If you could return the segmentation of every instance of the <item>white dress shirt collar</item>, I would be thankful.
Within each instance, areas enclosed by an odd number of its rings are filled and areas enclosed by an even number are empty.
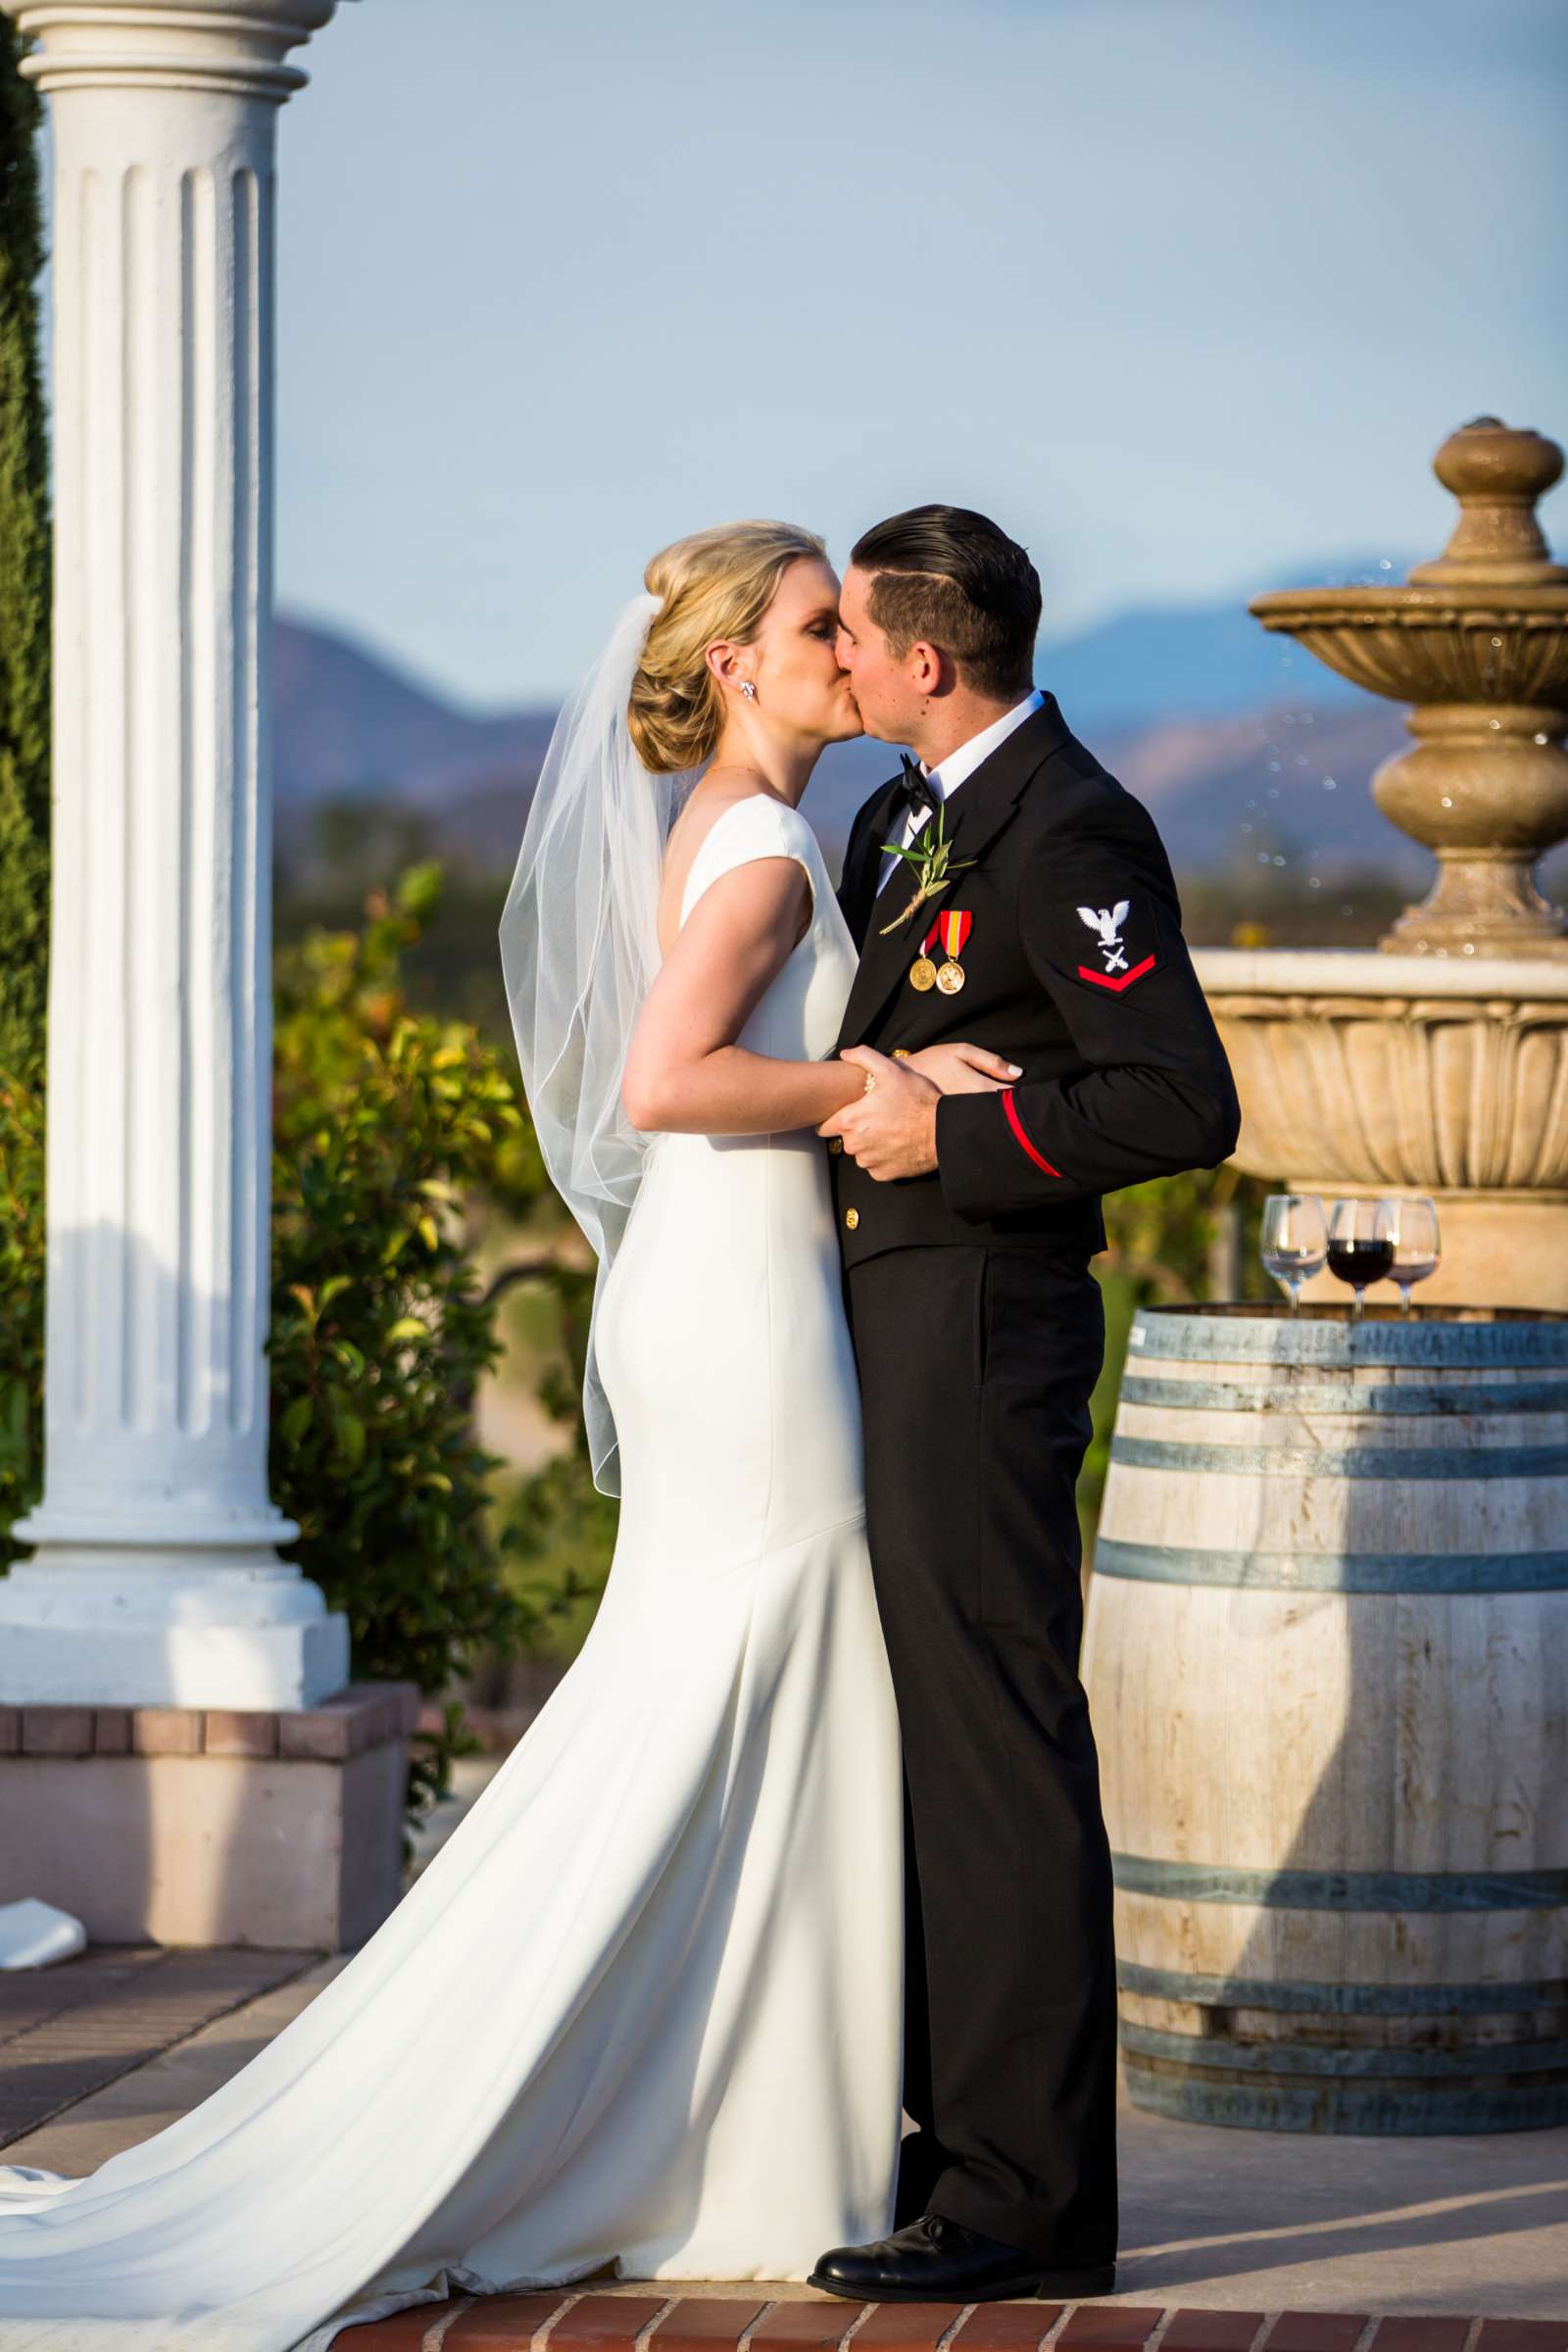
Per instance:
[[[933,769],[920,762],[921,769],[941,799],[948,799],[982,762],[1031,715],[1044,706],[1044,694],[1037,689],[988,727],[956,748]]]

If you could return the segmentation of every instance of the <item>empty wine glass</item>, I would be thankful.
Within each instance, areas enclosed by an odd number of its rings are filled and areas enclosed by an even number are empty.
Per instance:
[[[1265,1269],[1286,1291],[1293,1313],[1298,1311],[1300,1284],[1321,1270],[1327,1254],[1328,1239],[1322,1200],[1318,1196],[1289,1194],[1269,1197],[1264,1203],[1259,1252]]]
[[[1329,1222],[1328,1262],[1331,1272],[1353,1289],[1352,1318],[1359,1321],[1363,1312],[1363,1293],[1366,1286],[1389,1276],[1394,1262],[1393,1203],[1385,1199],[1345,1199],[1334,1203]]]
[[[1436,1205],[1430,1197],[1397,1197],[1391,1201],[1392,1276],[1400,1288],[1404,1315],[1411,1312],[1411,1288],[1435,1272],[1442,1254]]]

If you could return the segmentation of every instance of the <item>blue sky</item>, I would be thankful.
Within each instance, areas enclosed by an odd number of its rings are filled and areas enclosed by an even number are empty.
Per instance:
[[[1559,260],[1568,214],[1568,8],[1550,0],[357,0],[297,57],[313,77],[280,118],[278,596],[292,610],[350,626],[419,674],[479,705],[550,697],[581,671],[653,549],[682,531],[748,512],[788,515],[827,532],[837,556],[870,519],[928,497],[981,506],[1028,543],[1046,581],[1048,633],[1134,606],[1239,595],[1343,552],[1435,553],[1451,510],[1427,467],[1446,431],[1484,409],[1565,437],[1568,335]],[[1562,493],[1545,510],[1556,538],[1568,537]]]

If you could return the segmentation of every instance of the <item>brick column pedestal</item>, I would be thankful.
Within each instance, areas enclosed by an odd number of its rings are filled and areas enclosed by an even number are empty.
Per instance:
[[[0,1902],[35,1895],[81,1918],[93,1942],[337,1950],[363,1942],[395,1907],[403,1886],[402,1823],[410,1741],[420,1700],[414,1683],[357,1683],[313,1708],[278,1711],[56,1705],[0,1707]]]

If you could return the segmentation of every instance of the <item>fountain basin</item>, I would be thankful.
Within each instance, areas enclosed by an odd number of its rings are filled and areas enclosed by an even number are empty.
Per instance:
[[[1556,959],[1388,952],[1205,950],[1194,959],[1231,1060],[1244,1110],[1236,1160],[1245,1170],[1290,1188],[1340,1198],[1398,1191],[1433,1195],[1443,1227],[1444,1263],[1419,1294],[1424,1301],[1568,1308],[1568,964]],[[1307,1299],[1344,1299],[1344,1288],[1325,1273],[1302,1292]]]

